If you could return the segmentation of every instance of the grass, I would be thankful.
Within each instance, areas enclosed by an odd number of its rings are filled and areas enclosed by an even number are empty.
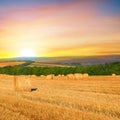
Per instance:
[[[32,81],[33,88],[37,88],[37,90],[33,92],[14,92],[13,89],[13,77],[11,76],[12,77],[6,76],[8,77],[0,77],[0,92],[0,120],[120,120],[120,76],[92,76],[83,80],[44,80],[39,77],[33,77],[31,81]]]

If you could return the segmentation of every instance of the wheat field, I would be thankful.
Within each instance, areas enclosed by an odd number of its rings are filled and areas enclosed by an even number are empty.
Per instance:
[[[13,87],[13,80],[14,76],[3,75],[0,75],[0,120],[120,120],[120,76],[93,76],[86,78],[82,80],[49,80],[43,79],[39,77],[34,77],[36,76],[31,77],[32,87],[32,92],[14,92]]]
[[[0,67],[11,66],[21,65],[25,63],[26,62],[0,62]]]

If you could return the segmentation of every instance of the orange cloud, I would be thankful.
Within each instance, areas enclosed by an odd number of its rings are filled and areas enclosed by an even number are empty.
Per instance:
[[[67,48],[62,48],[64,47],[51,49],[47,52],[48,57],[49,56],[80,56],[78,55],[83,56],[98,55],[109,55],[120,54],[120,41],[118,40],[116,41],[107,41],[102,43],[94,42],[95,43],[80,44],[76,46],[72,46]]]

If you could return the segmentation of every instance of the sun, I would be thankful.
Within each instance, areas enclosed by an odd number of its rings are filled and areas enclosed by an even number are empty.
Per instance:
[[[23,57],[35,57],[36,56],[34,50],[30,49],[25,49],[21,52],[20,56]]]

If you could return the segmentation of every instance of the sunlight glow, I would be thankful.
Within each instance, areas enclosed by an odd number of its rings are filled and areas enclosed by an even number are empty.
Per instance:
[[[21,52],[20,56],[23,57],[35,57],[36,56],[34,51],[31,49],[25,49]]]

